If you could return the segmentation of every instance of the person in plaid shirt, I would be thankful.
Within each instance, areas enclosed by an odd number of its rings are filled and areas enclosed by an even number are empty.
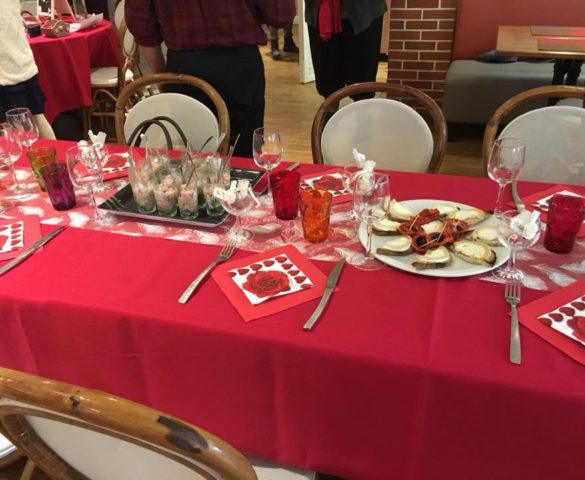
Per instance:
[[[166,71],[194,75],[208,82],[220,93],[227,105],[230,116],[232,143],[237,135],[242,134],[234,154],[238,156],[252,157],[252,133],[254,129],[263,126],[265,82],[263,62],[257,46],[266,43],[266,37],[261,24],[282,28],[292,22],[296,12],[295,0],[125,0],[125,15],[127,26],[141,47],[141,51],[153,73]],[[203,102],[213,110],[213,104],[196,89],[183,89],[177,86],[176,91],[187,94]],[[161,46],[162,42],[166,43],[168,50],[166,61],[163,56]]]

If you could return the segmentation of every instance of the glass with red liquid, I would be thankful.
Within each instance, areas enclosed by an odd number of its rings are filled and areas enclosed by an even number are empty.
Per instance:
[[[582,197],[560,194],[556,194],[550,199],[544,243],[545,248],[550,251],[556,253],[569,253],[573,248],[577,234],[583,224],[585,213],[585,199]]]
[[[284,171],[275,172],[271,174],[270,182],[272,187],[272,194],[275,214],[278,219],[285,220],[292,220],[296,218],[298,214],[299,204],[300,174],[294,171],[282,170]]]

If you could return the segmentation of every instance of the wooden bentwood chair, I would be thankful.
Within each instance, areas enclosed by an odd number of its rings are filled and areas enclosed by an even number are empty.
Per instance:
[[[585,185],[585,87],[554,85],[531,89],[514,96],[499,107],[491,117],[484,132],[483,149],[484,171],[487,175],[487,163],[495,138],[512,137],[522,140],[526,146],[525,163],[519,177],[524,180]],[[534,109],[515,118],[499,132],[508,114],[521,104],[545,98],[561,98],[560,102],[553,106]]]
[[[208,480],[258,480],[255,470],[245,457],[225,442],[204,430],[151,408],[98,391],[81,388],[0,367],[0,426],[12,442],[53,480],[158,480],[162,479],[185,480],[203,479]],[[265,479],[305,479],[310,477],[279,469],[267,469]]]
[[[441,166],[445,153],[447,134],[447,128],[445,118],[441,110],[434,100],[423,92],[407,85],[371,82],[346,86],[327,97],[316,113],[313,123],[311,136],[313,159],[313,163],[347,165],[352,163],[352,149],[356,148],[369,159],[376,161],[378,167],[404,171],[437,172]],[[340,101],[345,98],[368,93],[384,93],[386,98],[379,97],[356,101],[339,109]],[[424,110],[425,116],[431,119],[431,128],[415,108]],[[413,104],[415,109],[406,104]]]
[[[219,152],[223,154],[227,153],[230,136],[230,122],[227,107],[221,96],[211,85],[200,78],[184,74],[170,73],[161,73],[142,77],[127,85],[119,94],[115,108],[115,121],[116,133],[119,143],[125,143],[132,132],[140,122],[158,116],[165,116],[174,120],[181,128],[193,148],[199,148],[208,137],[212,136],[217,140],[219,132],[225,132],[226,136],[219,147]],[[173,84],[197,88],[210,99],[217,113],[217,116],[203,103],[189,96],[179,93],[159,93],[158,87],[165,84]],[[162,136],[157,137],[157,130],[153,126],[148,132],[149,145],[162,147]],[[216,145],[213,140],[207,144],[207,149],[215,149]],[[176,136],[173,140],[173,146],[180,146]]]

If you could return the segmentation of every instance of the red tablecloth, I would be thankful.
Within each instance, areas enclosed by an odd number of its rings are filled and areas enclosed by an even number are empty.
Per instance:
[[[68,382],[103,389],[161,409],[211,430],[241,449],[271,459],[358,480],[581,479],[583,433],[585,429],[585,369],[539,337],[522,327],[523,365],[515,366],[508,361],[510,323],[502,286],[471,278],[439,279],[416,276],[388,268],[369,273],[346,265],[333,300],[315,330],[306,333],[300,328],[318,302],[308,302],[281,313],[245,324],[212,280],[207,280],[186,306],[175,301],[187,283],[218,254],[218,247],[146,237],[135,237],[69,228],[32,258],[0,278],[0,365],[34,372]],[[495,187],[488,179],[401,173],[392,174],[394,192],[401,198],[442,198],[487,207],[493,202]],[[546,293],[524,289],[523,303],[540,297]],[[315,262],[326,274],[333,266],[328,262]],[[250,254],[239,250],[236,259]],[[535,191],[543,186],[526,184]]]
[[[41,86],[47,98],[45,106],[45,114],[48,120],[52,121],[56,115],[64,111],[89,105],[91,104],[90,68],[117,65],[117,41],[115,32],[110,22],[105,20],[95,28],[72,33],[64,37],[56,38],[50,38],[43,35],[29,40],[39,72],[39,78]]]

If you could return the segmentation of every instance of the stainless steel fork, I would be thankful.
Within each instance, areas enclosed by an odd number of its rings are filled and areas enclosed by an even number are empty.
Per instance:
[[[505,297],[506,301],[511,307],[511,324],[510,347],[510,362],[516,364],[521,364],[521,347],[518,316],[517,311],[517,307],[520,302],[521,294],[521,284],[516,282],[512,283],[507,283],[505,287]]]
[[[219,254],[214,261],[210,264],[196,277],[186,289],[180,297],[178,301],[179,303],[184,304],[186,303],[202,281],[213,268],[217,265],[229,259],[233,255],[234,251],[235,243],[234,241],[230,241],[223,247]]]

